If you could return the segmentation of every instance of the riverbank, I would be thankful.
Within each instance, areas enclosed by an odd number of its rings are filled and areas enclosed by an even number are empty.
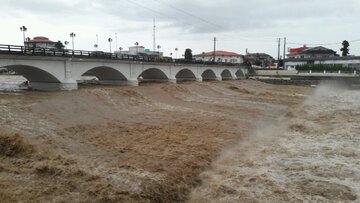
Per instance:
[[[0,94],[0,123],[2,127],[0,138],[0,198],[6,202],[22,201],[31,202],[154,202],[184,202],[188,200],[193,189],[201,186],[204,180],[199,175],[210,168],[214,160],[221,155],[225,148],[230,148],[238,143],[262,124],[268,124],[300,105],[314,89],[291,86],[275,86],[251,80],[239,81],[207,82],[202,83],[190,82],[179,84],[146,84],[140,87],[86,87],[76,91],[62,92],[34,92],[4,93]]]

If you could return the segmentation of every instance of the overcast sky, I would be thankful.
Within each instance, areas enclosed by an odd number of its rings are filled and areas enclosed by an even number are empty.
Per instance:
[[[247,47],[250,52],[264,52],[277,57],[277,38],[287,37],[287,47],[297,47],[302,46],[290,43],[308,44],[332,44],[324,46],[332,49],[340,53],[341,43],[344,39],[350,40],[350,54],[360,55],[360,41],[351,41],[360,39],[360,0],[245,0],[120,0],[0,0],[0,44],[22,44],[22,34],[19,27],[25,25],[28,29],[26,37],[45,36],[54,41],[72,41],[68,33],[75,32],[75,49],[93,50],[98,35],[100,50],[109,51],[108,37],[113,38],[112,49],[116,47],[123,47],[125,51],[136,42],[145,47],[152,49],[153,45],[153,18],[156,18],[156,45],[161,45],[160,51],[167,55],[172,52],[175,57],[175,48],[179,49],[177,56],[181,56],[186,48],[191,48],[194,54],[213,50],[213,38],[217,37],[217,50],[233,51],[244,55]],[[114,36],[117,32],[117,40]]]

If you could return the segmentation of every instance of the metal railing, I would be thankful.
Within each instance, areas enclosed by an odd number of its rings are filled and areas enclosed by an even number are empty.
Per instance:
[[[106,52],[100,51],[73,50],[69,49],[45,48],[41,48],[37,47],[35,48],[16,45],[8,45],[0,44],[0,54],[22,55],[37,56],[45,56],[68,57],[86,58],[105,59],[117,60],[138,61],[148,62],[165,63],[192,64],[217,65],[235,66],[239,66],[241,64],[223,63],[212,62],[196,61],[187,61],[183,59],[172,59],[168,57],[164,57],[164,58],[156,56],[151,56],[144,54],[134,55],[115,53]]]

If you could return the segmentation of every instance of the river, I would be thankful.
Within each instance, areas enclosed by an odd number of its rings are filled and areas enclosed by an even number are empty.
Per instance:
[[[360,186],[360,90],[348,90],[332,85],[319,85],[315,91],[314,95],[305,100],[304,104],[288,112],[285,116],[265,125],[259,125],[258,129],[243,139],[234,147],[225,150],[219,158],[212,164],[211,168],[201,174],[203,184],[192,192],[191,202],[302,202],[359,202]]]

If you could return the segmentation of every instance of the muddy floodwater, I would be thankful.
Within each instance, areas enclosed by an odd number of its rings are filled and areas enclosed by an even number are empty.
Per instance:
[[[205,202],[360,202],[360,90],[347,90],[337,86],[321,85],[317,88],[273,85],[250,80],[235,81],[145,84],[138,87],[120,86],[105,86],[83,87],[76,91],[45,92],[31,91],[0,92],[0,202]]]

